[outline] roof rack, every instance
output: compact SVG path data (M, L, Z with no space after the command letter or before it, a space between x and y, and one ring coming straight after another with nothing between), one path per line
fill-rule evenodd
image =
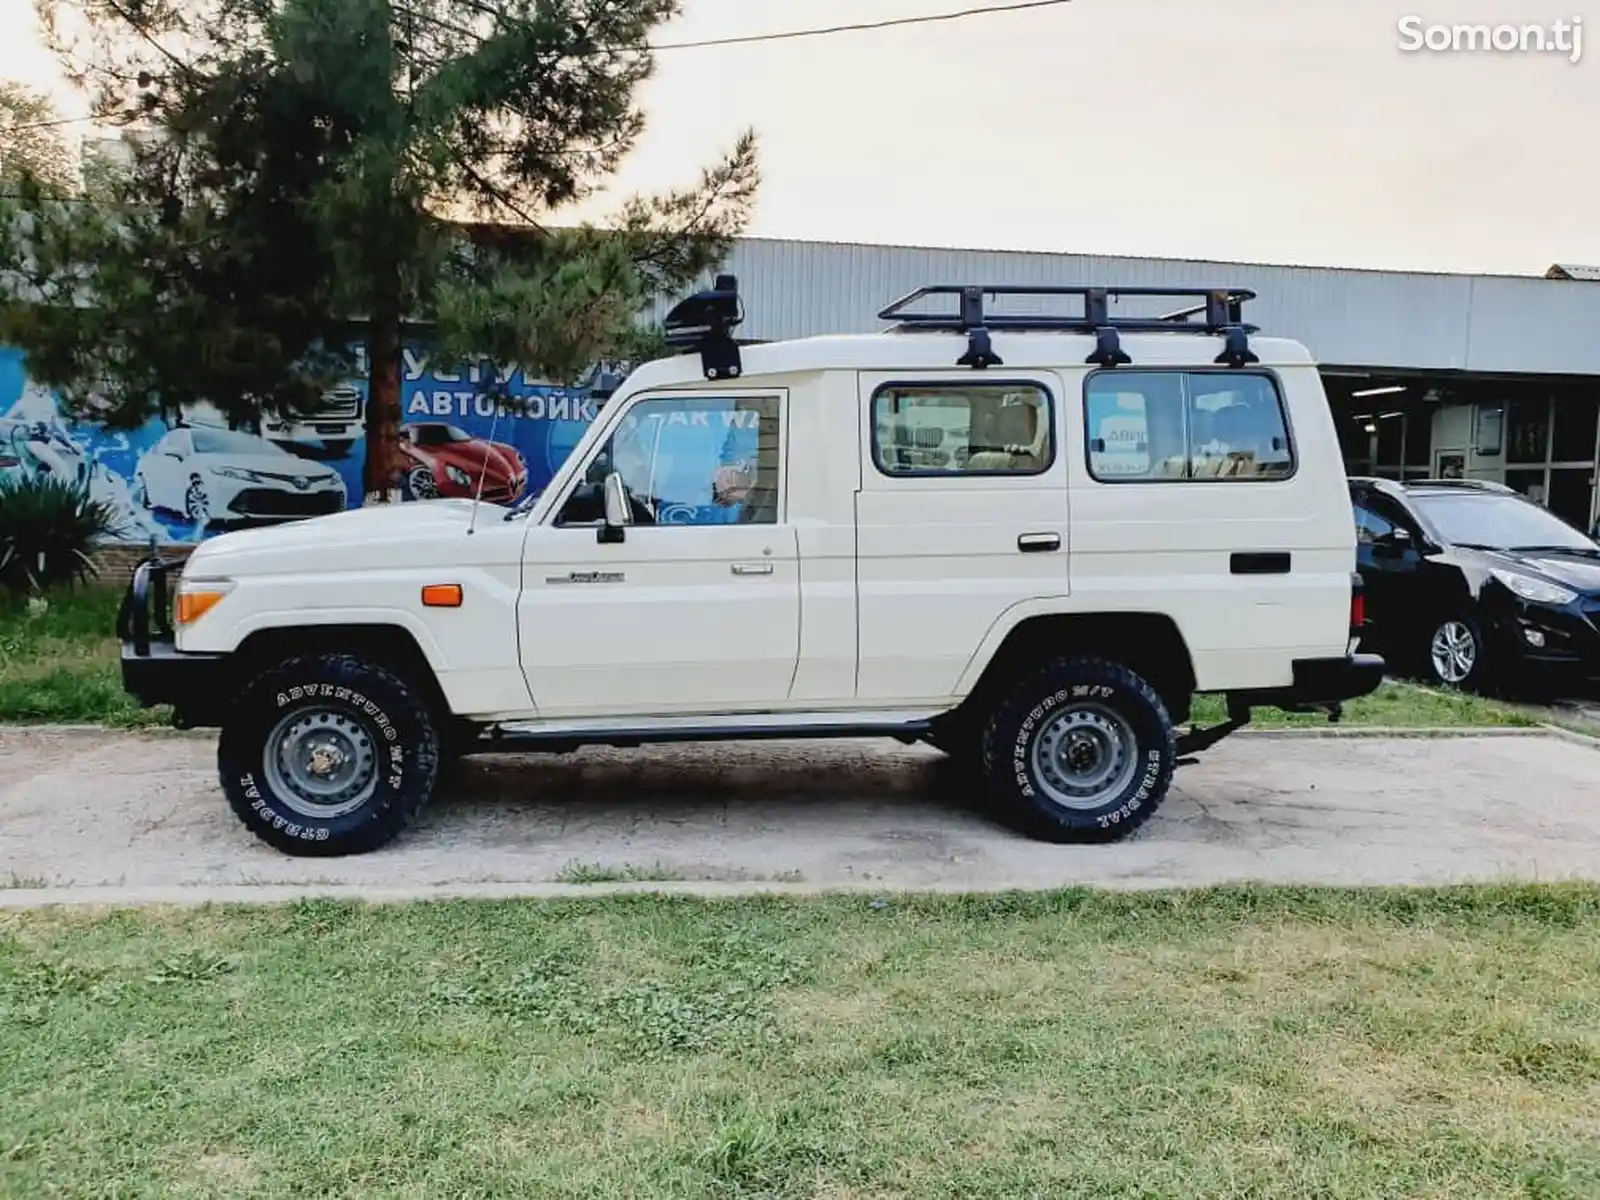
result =
M1399 480L1376 476L1348 476L1348 483L1356 486L1386 488L1401 491L1412 488L1431 488L1494 492L1498 494L1518 494L1515 489L1501 482L1492 480L1459 478L1410 479Z
M667 346L678 353L699 352L705 378L712 380L737 377L743 372L739 343L732 337L732 330L742 323L744 314L736 277L729 274L717 276L712 289L701 291L680 302L671 309L663 322Z
M1435 479L1411 479L1402 481L1402 488L1421 487L1489 491L1506 494L1516 494L1515 489L1499 481L1476 479L1454 478L1439 478Z
M1096 349L1085 361L1110 368L1132 362L1120 345L1119 332L1183 332L1226 337L1225 349L1215 362L1237 368L1260 360L1249 348L1248 337L1260 329L1242 320L1243 303L1256 298L1256 292L1241 288L1160 288L1083 286L969 285L930 285L915 290L879 310L878 319L896 323L891 332L924 330L967 333L969 347L956 364L980 369L1003 364L991 345L990 331L1043 331L1093 333L1096 337ZM1084 301L1082 314L986 314L984 298L1001 296L1080 297ZM1199 299L1200 303L1154 317L1111 317L1110 302L1133 297ZM958 311L912 312L907 308L928 296L958 296Z

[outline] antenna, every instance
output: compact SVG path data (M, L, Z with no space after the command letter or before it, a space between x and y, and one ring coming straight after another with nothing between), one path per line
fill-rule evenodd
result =
M485 480L490 456L493 452L493 442L504 398L502 386L497 386L494 391L495 401L489 435L486 441L484 457L480 469L480 475L474 498L467 534L470 537L475 531L475 524ZM494 375L498 378L499 373L497 368Z

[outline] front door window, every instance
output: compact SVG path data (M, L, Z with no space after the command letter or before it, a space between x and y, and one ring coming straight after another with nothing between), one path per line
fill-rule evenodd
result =
M602 481L612 471L620 475L630 498L635 525L770 525L778 522L780 446L780 403L775 396L649 398L634 404L598 453L559 517L559 524L589 524L603 519Z

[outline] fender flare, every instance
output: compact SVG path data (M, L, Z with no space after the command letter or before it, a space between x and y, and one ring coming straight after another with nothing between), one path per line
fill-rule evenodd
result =
M962 698L969 696L1005 641L1016 628L1028 620L1039 617L1089 617L1101 615L1097 610L1086 610L1076 605L1071 595L1037 597L1015 603L1002 612L993 622L970 658L957 683L956 696ZM1116 615L1158 616L1171 621L1186 646L1192 643L1182 623L1171 613L1152 606L1118 604L1111 612Z
M392 608L366 608L354 607L305 610L262 610L243 617L230 626L222 641L228 642L230 651L236 651L252 635L323 626L357 626L400 629L409 635L436 676L448 669L448 663L440 647L425 624L414 614Z

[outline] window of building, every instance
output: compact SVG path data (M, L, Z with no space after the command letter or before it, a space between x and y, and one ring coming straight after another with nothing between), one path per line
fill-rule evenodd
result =
M1509 469L1505 475L1505 484L1537 504L1545 503L1545 487L1546 473L1543 468Z
M1376 420L1377 430L1377 461L1384 466L1398 466L1402 464L1405 432L1405 419L1402 413L1381 414Z
M1538 463L1547 461L1550 426L1550 403L1548 398L1514 400L1508 405L1507 422L1507 462Z
M776 397L716 397L650 398L634 404L594 459L561 513L559 524L594 524L604 519L603 482L613 470L622 477L632 508L634 523L644 525L776 524L780 491L780 400Z
M1434 412L1430 409L1407 412L1404 418L1404 446L1402 460L1406 469L1414 468L1423 473L1430 471L1432 460L1432 432Z
M1094 478L1107 482L1157 482L1195 480L1270 480L1286 478L1293 473L1294 461L1282 402L1273 379L1265 374L1234 371L1184 372L1118 369L1091 374L1085 386L1085 412L1089 470Z
M1553 424L1551 462L1592 464L1595 460L1597 427L1600 423L1600 402L1592 395L1571 394L1558 397L1553 406Z
M893 476L918 476L957 473L1035 475L1047 470L1055 458L1051 396L1042 386L1024 383L987 385L950 384L891 385L878 390L872 399L873 457L880 471Z
M1563 467L1551 469L1546 492L1546 506L1553 513L1576 528L1587 531L1591 524L1590 513L1592 497L1592 485L1595 468L1590 464L1579 467Z

